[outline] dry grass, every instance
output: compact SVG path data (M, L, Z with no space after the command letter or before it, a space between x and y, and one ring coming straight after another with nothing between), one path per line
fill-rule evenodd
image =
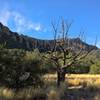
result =
M84 79L93 78L91 79L100 78L100 74L66 74L66 76L65 77L70 79L73 78L79 78L82 79L80 78ZM47 74L43 76L45 77L44 78L52 79L56 79L57 78L57 74Z
M36 89L32 87L24 89L22 89L16 92L15 90L6 88L4 87L0 87L0 100L35 100L37 96L38 98L37 100L41 100L39 98L43 98L42 100L66 100L67 97L67 100L71 100L68 98L73 98L75 97L76 99L75 100L100 100L100 95L99 97L100 89L100 75L92 75L80 74L76 74L66 75L66 81L64 84L63 82L60 88L58 88L56 87L56 83L57 75L55 74L53 75L48 75L44 76L45 81L45 85L47 85L43 88L38 88ZM81 89L75 88L79 86L82 86ZM69 88L69 86L71 87L75 87L73 88ZM77 99L78 98L84 98L82 99ZM66 99L61 99L64 97ZM92 90L92 94L91 92ZM71 99L73 100L75 99Z
M50 90L50 92L48 94L48 100L60 100L59 93L55 90Z
M82 81L79 79L75 78L75 79L68 80L67 82L69 85L70 86L77 86L81 85Z
M66 91L66 96L64 100L67 100L65 99L70 100L100 100L100 95L99 97L100 89L100 75L86 74L66 74L66 81L65 83L68 88L69 89L63 90ZM44 76L45 81L48 85L49 87L52 83L53 87L56 83L57 76L56 74L52 75L54 74L49 74ZM59 89L58 92L56 91L53 92L54 94L51 93L49 97L55 97L59 94L58 93L60 93L63 91L59 92ZM64 86L61 87L63 87L62 91L64 88ZM60 96L61 95L63 94L60 94ZM57 100L57 98L55 99ZM53 100L52 98L51 100Z
M74 85L72 86L85 85L91 85L100 86L100 75L98 74L99 75L87 74L66 74L66 80L67 84L72 85L70 86ZM57 78L57 74L48 74L43 77L45 80L46 81L51 82L55 82Z
M40 88L33 88L33 87L21 89L17 91L12 90L14 89L9 89L5 87L0 87L0 100L31 100L38 99L39 100L39 98L43 98L45 100L46 96L46 94L44 90Z

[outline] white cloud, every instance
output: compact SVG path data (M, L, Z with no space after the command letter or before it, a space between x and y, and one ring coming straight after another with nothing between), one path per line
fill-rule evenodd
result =
M0 20L4 25L8 25L8 20L9 22L11 18L12 19L15 25L14 25L16 30L15 31L23 33L22 32L33 30L36 31L43 31L43 27L40 23L34 22L30 22L32 21L28 20L22 15L18 12L12 11L5 9L3 9L1 13L0 11Z
M100 41L97 41L96 47L97 46L99 49L100 47Z
M7 25L9 19L11 15L11 14L7 9L6 11L5 9L1 11L0 14L0 21L5 25Z
M30 21L28 28L29 29L33 29L37 31L42 31L43 27L40 23L31 23Z

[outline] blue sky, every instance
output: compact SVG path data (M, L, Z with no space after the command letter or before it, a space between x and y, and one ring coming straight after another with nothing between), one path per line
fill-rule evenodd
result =
M19 34L22 34L30 36L37 38L44 39L49 39L53 38L52 28L51 23L52 20L56 21L61 17L65 18L64 19L69 21L69 22L73 20L73 23L69 33L71 37L76 37L81 33L79 32L84 31L86 39L88 43L93 44L95 41L97 36L97 46L99 46L100 48L100 27L99 29L100 23L100 0L0 0L0 21L5 25L6 25L13 31L19 32Z

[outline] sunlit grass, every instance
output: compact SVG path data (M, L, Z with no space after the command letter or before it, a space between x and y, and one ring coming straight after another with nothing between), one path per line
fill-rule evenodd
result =
M17 91L16 91L12 89L10 89L6 87L0 87L0 100L28 100L32 99L33 100L34 98L38 98L41 97L45 98L46 97L45 93L46 94L44 90L41 88L33 88L33 87L21 89Z
M89 78L100 78L100 74L66 74L66 78L86 78L84 79ZM57 78L57 74L47 74L45 75L44 76L44 77L49 79L52 78Z
M14 90L13 89L9 89L5 87L0 87L0 100L1 100L2 97L2 100L11 99L14 97Z
M90 95L90 91L94 89L94 90L99 89L100 89L100 75L95 75L79 74L68 74L66 75L66 79L65 83L62 83L60 88L61 89L57 88L56 82L57 76L58 75L54 74L55 75L52 74L44 76L45 86L42 88L36 88L32 87L21 89L17 91L13 90L15 89L11 89L4 87L0 87L0 100L21 100L19 99L24 100L28 100L32 99L33 100L35 97L35 99L40 97L44 98L42 99L45 100L45 97L48 100L61 100L58 98L60 98L65 95L65 92L68 92L70 88L67 87L75 86L73 87L82 86L84 88L88 88L89 92L88 90L87 94ZM98 94L96 97L95 95L95 100L99 100L100 98L100 97Z
M100 86L100 75L98 74L95 75L91 74L66 74L65 78L66 76L66 80L67 84L71 85L72 87L72 85L74 86L83 85L87 85L85 84L89 85ZM50 82L56 82L57 78L57 74L48 74L44 76L45 81Z

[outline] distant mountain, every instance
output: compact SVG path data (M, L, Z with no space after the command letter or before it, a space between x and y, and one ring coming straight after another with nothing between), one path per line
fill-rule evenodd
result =
M54 42L54 40L43 40L30 37L23 35L19 35L18 33L14 32L12 32L9 28L5 26L1 23L0 24L0 43L5 43L6 41L6 46L9 48L18 48L28 50L32 50L36 48L37 48L42 52L50 50L53 46ZM72 38L74 39L69 39L69 46L76 50L78 50L81 46L82 45L84 46L84 50L86 50L86 51L91 49L92 48L98 49L97 47L90 45L84 42L78 38ZM66 46L67 48L67 45Z

